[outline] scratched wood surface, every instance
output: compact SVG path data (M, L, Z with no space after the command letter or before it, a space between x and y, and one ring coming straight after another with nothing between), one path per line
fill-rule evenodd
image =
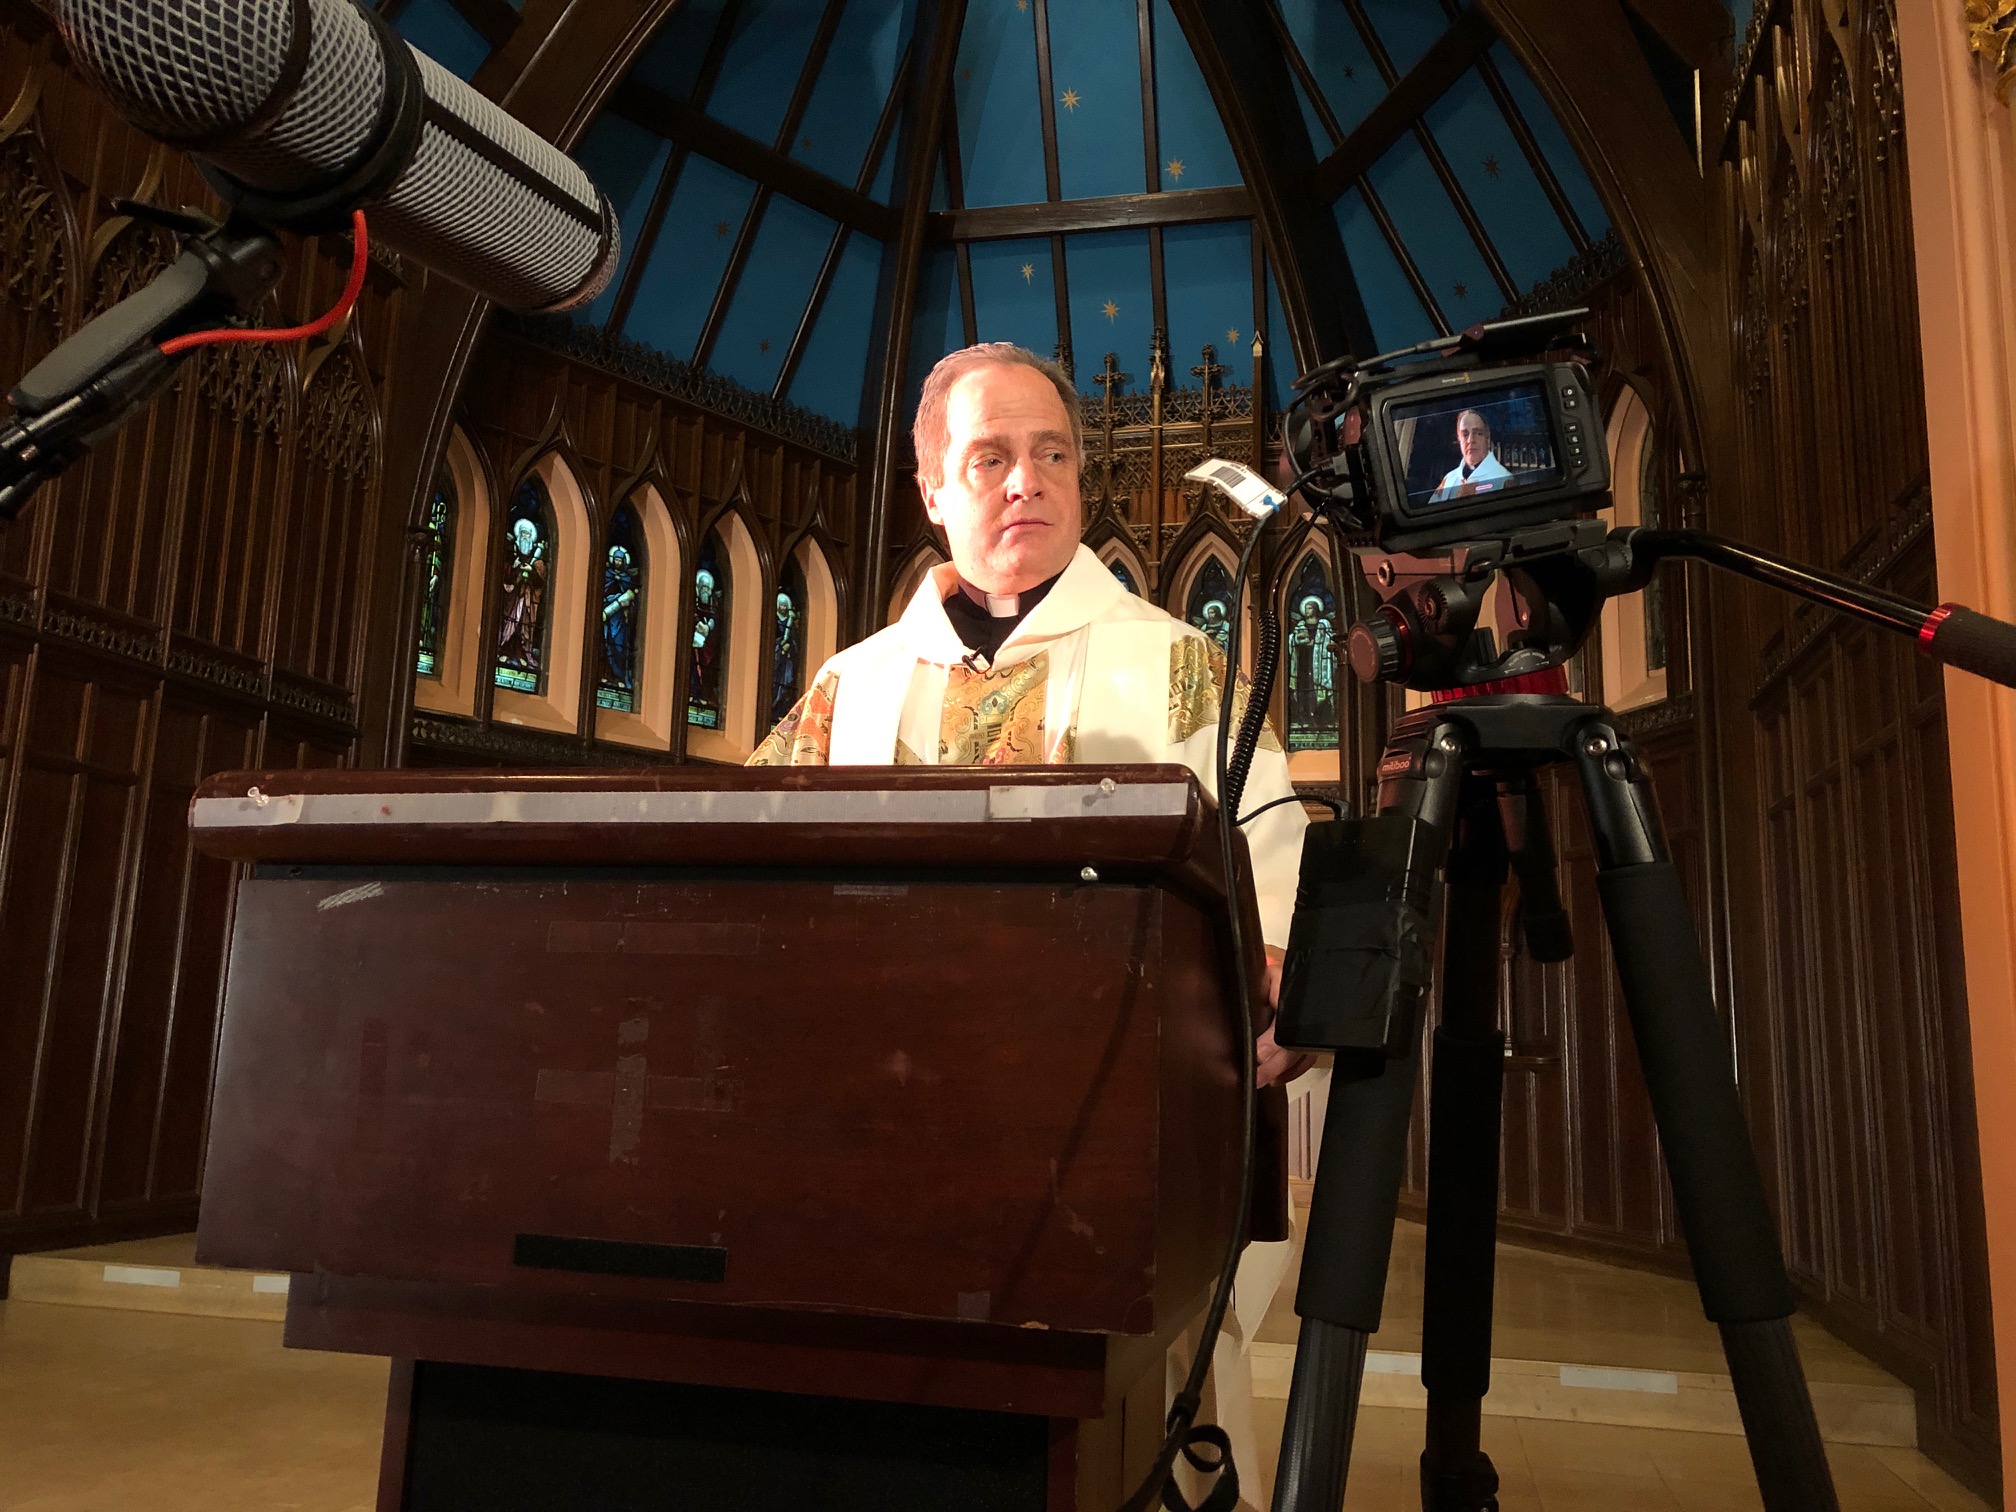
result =
M360 880L344 875L261 876L240 887L200 1242L207 1260L266 1269L502 1288L525 1296L579 1292L1152 1335L1208 1280L1235 1198L1237 1100L1232 1043L1214 966L1216 929L1190 903L1152 886L802 880L618 880L502 873ZM513 1266L513 1239L520 1232L725 1248L727 1274L718 1283L581 1275Z

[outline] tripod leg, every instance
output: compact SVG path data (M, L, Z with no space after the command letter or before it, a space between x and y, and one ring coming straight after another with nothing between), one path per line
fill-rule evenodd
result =
M1418 1003L1405 1009L1410 1027L1397 1036L1404 1052L1391 1056L1363 1049L1337 1052L1295 1305L1302 1319L1272 1503L1276 1512L1337 1512L1344 1497L1368 1340L1379 1327L1419 1065ZM1444 835L1452 828L1463 775L1464 734L1454 726L1441 726L1390 747L1380 769L1391 774L1382 791L1382 814L1403 810ZM1426 896L1428 862L1406 877L1406 888Z
M1489 1512L1497 1507L1498 1474L1481 1448L1481 1410L1489 1386L1500 1154L1504 1037L1496 1027L1498 944L1508 854L1490 781L1472 777L1465 785L1457 835L1446 866L1440 1022L1435 1032L1431 1084L1422 1371L1428 1398L1426 1445L1419 1464L1423 1512Z
M1833 1512L1838 1503L1789 1321L1795 1305L1730 1066L1730 1048L1723 1032L1677 870L1668 857L1648 781L1633 748L1604 714L1577 726L1570 742L1586 794L1599 860L1599 893L1628 1012L1704 1310L1719 1329L1766 1512Z

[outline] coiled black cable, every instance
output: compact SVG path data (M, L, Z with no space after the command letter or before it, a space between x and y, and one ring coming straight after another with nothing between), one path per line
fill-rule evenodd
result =
M1281 643L1279 621L1270 599L1262 602L1257 614L1258 646L1249 699L1234 744L1221 801L1227 815L1237 815L1253 756L1265 725L1278 666ZM1236 668L1228 667L1226 696L1230 700L1236 681Z

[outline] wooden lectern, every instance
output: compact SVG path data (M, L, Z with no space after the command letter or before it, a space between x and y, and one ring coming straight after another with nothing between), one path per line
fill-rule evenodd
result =
M237 896L198 1245L206 1262L290 1273L288 1344L393 1356L380 1509L946 1509L1108 1512L1145 1468L1162 1433L1165 1349L1202 1307L1234 1217L1239 1139L1233 970L1258 971L1259 932L1250 887L1226 888L1211 805L1180 767L543 773L263 772L213 777L192 805L198 847L250 867ZM1279 1237L1286 1214L1279 1148L1264 1136L1257 1237ZM1230 959L1227 892L1246 910L1247 962Z

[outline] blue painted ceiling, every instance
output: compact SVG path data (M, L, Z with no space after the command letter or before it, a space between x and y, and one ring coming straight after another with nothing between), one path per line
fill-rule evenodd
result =
M890 205L916 0L688 0L672 15L574 151L619 209L625 267L585 318L625 338L847 424L863 423L884 244L667 137L662 114L637 107L640 97L670 100L847 191ZM1241 173L1200 71L1166 0L969 0L933 208L954 211L1240 186ZM1559 122L1502 42L1487 47L1334 201L1333 211L1378 344L1387 349L1491 317L1607 233L1609 218ZM926 258L911 355L913 388L936 356L974 339L1009 339L1046 353L1067 344L1086 393L1110 351L1133 388L1145 387L1158 308L1167 329L1171 384L1191 387L1206 342L1233 383L1254 377L1254 335L1261 335L1270 403L1285 391L1292 361L1270 273L1247 218L1160 227L940 241ZM1271 6L1317 159L1329 156L1461 19L1456 0L1255 0ZM411 40L467 76L485 53L458 0L408 0L395 22Z

